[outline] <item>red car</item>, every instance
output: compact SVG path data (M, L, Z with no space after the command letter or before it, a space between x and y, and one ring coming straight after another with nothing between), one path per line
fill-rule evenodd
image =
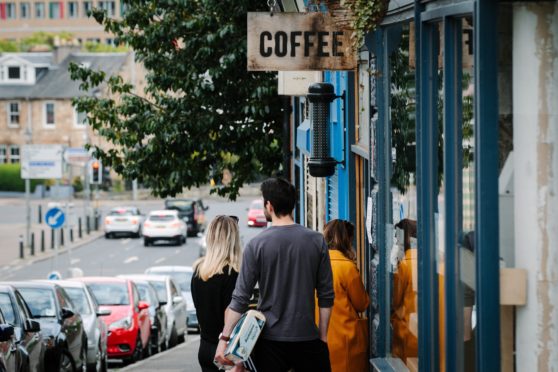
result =
M148 355L151 349L149 344L150 340L151 323L148 310L149 304L140 300L139 291L133 282L126 279L107 277L84 277L74 279L84 282L91 290L101 308L110 310L111 314L102 318L108 327L108 340L107 347L108 357L112 359L123 359L125 363L133 363Z
M264 213L264 209L263 200L260 199L252 201L252 202L248 211L248 226L253 227L267 227L267 220Z

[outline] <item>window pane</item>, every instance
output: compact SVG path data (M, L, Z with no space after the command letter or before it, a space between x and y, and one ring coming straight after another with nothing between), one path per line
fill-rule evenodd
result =
M16 17L16 7L15 3L6 3L6 8L7 18L10 19L15 19Z
M400 43L389 57L390 85L389 113L391 129L392 162L393 166L391 182L393 197L394 244L390 255L392 259L390 266L393 274L393 284L391 298L392 310L391 323L393 331L391 353L402 360L405 365L412 364L418 357L418 313L417 229L416 159L416 155L415 88L415 62L409 52L414 46L411 33L412 25L406 23L402 25Z
M49 125L54 125L55 121L54 110L54 104L52 103L47 103L46 106L46 124Z
M29 10L30 4L27 2L23 3L21 3L20 9L20 15L22 19L26 19L29 18Z
M8 77L9 79L18 80L21 78L21 74L20 67L8 67Z
M43 2L38 2L40 3L35 3L35 17L39 19L41 19L45 17L45 6Z

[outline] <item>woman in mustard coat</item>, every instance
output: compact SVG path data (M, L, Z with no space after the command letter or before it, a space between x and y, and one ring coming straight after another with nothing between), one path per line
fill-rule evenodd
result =
M359 313L364 312L369 304L369 298L363 284L355 262L355 253L351 246L354 234L354 227L350 222L341 220L332 220L324 227L324 236L328 245L333 275L333 282L335 297L328 330L328 345L332 372L360 372L368 371L368 340L366 328L366 323L360 325Z

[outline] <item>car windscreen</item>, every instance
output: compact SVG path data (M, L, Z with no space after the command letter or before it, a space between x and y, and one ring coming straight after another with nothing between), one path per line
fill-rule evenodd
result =
M109 214L111 216L133 216L134 214L132 210L129 210L120 209L116 210L111 210Z
M68 288L64 288L66 292L70 298L75 308L80 314L87 315L91 314L92 312L86 296L85 290L82 288Z
M167 271L169 272L163 271L155 271L152 273L159 275L167 275L172 277L179 285L182 292L190 292L191 290L191 286L192 272L185 272Z
M34 318L45 318L56 317L56 306L55 301L54 294L52 290L47 288L18 288L21 294L28 306Z
M250 209L259 209L263 210L264 209L263 205L263 201L257 200L259 201L253 201L250 206Z
M158 222L168 222L172 221L176 219L176 217L172 215L153 215L149 217L149 221Z
M108 306L113 305L129 305L129 297L128 288L125 283L88 283L88 286L91 290L97 301L98 305L104 305Z
M12 325L15 325L16 320L14 307L13 306L12 302L8 293L0 293L0 309L2 312L5 318L6 322Z
M190 201L167 201L164 206L168 209L176 209L182 212L191 212L193 208L192 206L192 202Z
M167 295L166 285L164 281L158 281L150 280L149 282L152 284L156 291L159 302L168 302Z

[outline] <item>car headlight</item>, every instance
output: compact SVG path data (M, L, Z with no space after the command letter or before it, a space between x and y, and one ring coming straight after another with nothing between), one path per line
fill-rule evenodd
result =
M118 329L130 329L132 326L132 319L131 315L121 319L114 322L109 325L109 329L111 330Z

